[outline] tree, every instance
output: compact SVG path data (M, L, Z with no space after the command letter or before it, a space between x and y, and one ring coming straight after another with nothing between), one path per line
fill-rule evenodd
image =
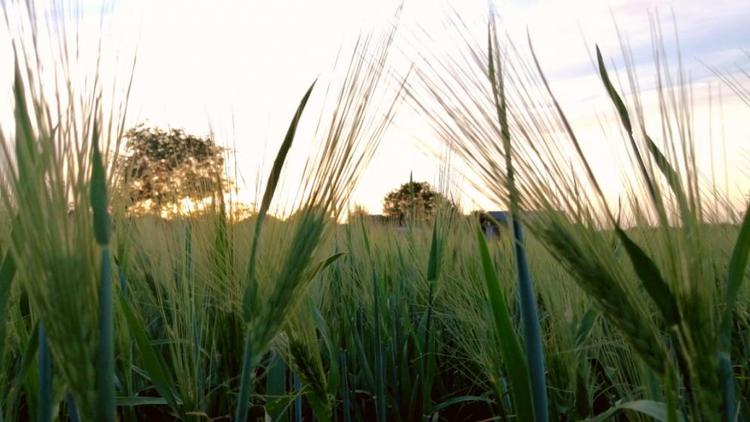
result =
M132 203L131 211L161 213L167 210L181 211L183 201L188 199L194 202L222 193L227 189L228 183L224 176L224 167L223 148L216 145L210 136L200 137L189 134L180 129L163 130L159 128L139 125L125 133L127 155L123 158L122 169L128 195Z
M385 196L383 203L383 211L386 216L398 219L399 224L403 224L406 219L413 219L417 221L429 220L440 207L452 207L454 206L445 196L438 192L433 190L429 183L425 182L415 182L411 181L400 186L400 187L392 191Z

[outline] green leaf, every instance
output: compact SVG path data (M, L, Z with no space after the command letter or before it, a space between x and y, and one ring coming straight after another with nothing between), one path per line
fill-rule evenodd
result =
M42 323L38 324L38 368L39 366L38 377L39 382L38 386L37 417L37 422L51 422L54 416L53 411L54 402L53 395L53 381L52 362L46 334Z
M625 105L612 83L610 79L602 58L601 52L598 46L596 46L597 63L599 68L600 76L610 98L614 104L621 119L622 124L629 135L632 135L633 131L632 126L627 109Z
M652 200L662 214L661 204L658 200L656 188L644 163L639 149L633 136L633 130L627 109L624 103L614 87L608 75L599 47L596 47L597 61L601 79L610 97L616 108L621 120L622 124L626 131L632 148L640 169L648 188L649 194Z
M115 396L114 325L113 294L111 260L108 246L111 234L111 224L108 207L105 169L99 149L99 131L98 122L94 120L92 132L92 170L90 184L90 198L93 214L93 229L96 241L102 247L101 254L98 319L99 327L99 334L96 361L96 403L97 418L103 422L109 421L114 422L116 409Z
M180 410L178 406L179 401L173 393L174 385L164 364L150 342L144 325L136 316L127 301L121 296L119 296L119 303L126 320L128 328L134 340L140 354L144 369L154 386L154 387L174 412L179 414Z
M8 302L10 298L12 284L16 271L16 265L15 260L10 251L6 251L6 252L2 262L0 265L0 321L6 321L6 315L8 308ZM4 361L5 351L6 323L0 323L0 361Z
M731 349L732 323L738 293L744 279L750 250L750 205L747 206L738 237L735 243L729 265L726 291L725 308L719 335L719 346L721 351L719 355L720 369L720 375L724 397L726 416L727 420L734 420L736 411L735 377L732 369L730 353Z
M117 405L123 407L142 406L167 405L167 401L162 397L141 397L136 396L132 397L117 397L116 400Z
M612 420L616 414L624 410L630 410L650 417L662 422L667 422L669 421L667 405L665 403L648 400L636 400L623 403L619 403L603 413L598 415L594 418L589 419L590 422L602 422ZM678 421L684 421L684 416L678 413Z
M652 155L657 166L665 177L670 187L677 199L680 209L683 222L688 223L688 219L691 215L687 200L681 184L679 176L667 159L652 139L648 135L644 133L644 137L649 151Z
M440 411L454 405L459 404L468 403L483 402L489 404L493 402L486 397L480 396L465 395L466 396L453 397L437 404L433 408L433 414L436 414Z
M93 213L95 238L99 245L105 245L109 243L111 232L111 223L108 211L106 180L106 176L98 144L99 131L98 126L95 121L93 130L92 141L93 150L92 157L92 170L90 188L90 197Z
M313 280L316 276L322 272L329 266L334 263L337 259L344 255L344 253L340 252L339 253L335 253L317 264L309 271L308 276L308 280Z
M328 325L324 317L316 305L310 301L309 305L317 330L326 352L329 365L326 383L328 389L327 393L335 396L336 393L339 388L340 378L340 372L338 364L338 352L330 336Z
M19 182L26 183L25 187L34 186L30 179L31 174L37 159L38 159L31 120L28 109L23 81L19 67L18 57L16 54L14 73L14 79L13 90L15 105L16 143L15 143Z
M97 417L99 421L105 422L109 421L114 422L116 409L115 398L115 388L114 335L113 283L109 248L105 246L101 251L101 273L99 291L99 334L96 361Z
M731 338L732 320L735 306L740 288L746 276L745 273L750 252L750 205L749 204L745 212L738 237L735 243L729 264L726 290L725 307L720 336L721 342L721 346L725 351L729 351L731 343Z
M307 102L315 85L314 81L304 95L291 121L284 139L278 151L271 171L269 175L256 222L253 242L251 251L247 277L248 283L243 295L243 314L246 321L250 320L256 300L255 263L262 226L268 210L279 180L281 171L287 155L295 136L298 125Z
M339 364L342 379L340 391L343 408L343 412L344 422L351 422L351 404L349 380L346 349L339 352Z
M440 264L441 241L437 227L438 221L437 217L433 224L433 228L430 252L428 266L427 276L427 280L430 281L436 280L438 275Z
M308 100L315 85L314 81L303 97L290 124L283 142L276 156L271 172L269 176L256 223L254 237L250 257L247 280L248 284L243 294L243 316L246 322L250 321L257 305L257 287L255 277L255 264L262 225L278 183L283 165L296 133L297 127ZM250 396L252 365L252 349L250 331L245 333L245 341L242 366L240 378L240 388L235 417L239 421L247 420L248 403Z
M583 364L579 363L576 369L575 380L575 400L574 404L575 414L578 418L583 419L591 414L591 407L590 398L591 394L589 390L590 384L584 371Z
M731 362L730 357L728 353L718 353L719 367L719 373L722 385L724 400L724 410L725 416L724 420L729 421L734 421L738 420L738 410L736 400L736 394L735 387L736 381Z
M671 326L678 324L681 320L681 316L679 310L676 299L661 274L657 266L651 259L636 243L632 241L620 227L615 227L615 231L624 245L635 271L647 292L657 306L666 323Z
M277 400L287 395L287 381L286 383L287 369L285 364L281 356L274 352L266 369L266 387L267 403L273 400ZM267 405L269 414L272 420L285 420L287 415L285 414L283 406L273 406Z
M23 381L28 371L31 367L34 361L34 358L38 350L39 338L38 334L40 321L37 321L30 333L16 373L13 382L10 393L8 395L11 399L7 402L12 403L16 403L19 394L21 390Z
M373 275L372 279L373 285L373 296L374 302L373 306L374 316L374 341L376 350L375 361L376 401L376 414L378 422L384 422L387 420L386 409L385 386L385 360L383 343L381 339L381 307L380 302L381 290L379 283L378 275L377 271L373 271Z
M590 333L599 314L599 312L594 308L590 308L584 315L579 322L576 332L576 345L581 346L586 339Z
M488 27L488 48L489 76L493 94L505 159L505 169L511 215L512 230L514 239L514 255L516 266L519 303L525 348L527 356L535 419L542 421L549 419L548 411L549 407L545 374L542 339L536 299L528 266L520 217L521 202L519 193L515 185L515 172L512 158L513 154L507 109L507 102L500 50L494 18Z
M265 215L268 210L277 185L280 178L280 174L288 152L293 142L299 122L316 82L313 82L308 89L301 100L291 121L284 139L277 154L271 171L267 183L262 200L259 215Z
M535 420L531 392L531 381L526 359L513 327L505 296L500 288L499 281L483 234L480 228L477 228L477 237L480 250L481 260L496 328L500 339L499 347L510 382L512 395L518 420L531 421Z

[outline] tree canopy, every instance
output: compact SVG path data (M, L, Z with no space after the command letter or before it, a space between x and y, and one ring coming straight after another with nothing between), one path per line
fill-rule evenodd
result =
M132 204L131 209L142 212L162 212L165 208L180 209L181 202L187 199L195 202L225 191L228 185L224 175L224 149L216 144L210 136L202 137L189 134L180 129L165 130L155 127L139 125L125 133L126 145L126 154L121 165L128 194Z
M432 188L428 182L417 182L411 181L401 185L400 187L388 193L383 200L383 211L386 216L397 218L401 224L408 219L413 219L419 221L430 219L439 208L443 206L452 207L453 205L446 197Z

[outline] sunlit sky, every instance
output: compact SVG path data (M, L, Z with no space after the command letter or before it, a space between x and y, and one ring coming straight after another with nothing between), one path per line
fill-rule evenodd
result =
M119 0L106 9L107 24L103 33L124 63L137 47L137 61L128 122L179 128L201 135L213 130L219 142L232 147L236 155L241 201L255 202L259 174L265 177L296 105L312 79L331 70L336 53L364 31L385 31L391 25L398 2L387 0L295 0L253 1ZM587 49L597 42L607 57L619 61L619 43L612 17L633 49L637 67L648 77L652 51L648 12L660 14L668 48L674 48L674 25L676 21L684 64L696 90L694 106L698 133L707 131L708 97L704 91L709 84L716 94L721 83L706 65L733 74L750 68L750 2L743 0L629 0L595 1L515 0L496 3L507 32L522 47L528 30L556 94L582 133L596 136L595 109L601 113L612 112L604 92L594 72ZM443 150L425 119L404 106L356 189L351 202L366 206L372 213L380 213L384 194L410 178L437 183L441 160L434 154ZM444 22L455 10L482 34L487 1L464 1L406 0L398 31L408 40L398 48L402 67L408 67L409 48L417 48L418 34L428 34L450 45L451 30ZM726 86L721 86L725 141L727 146L727 166L733 196L747 191L747 173L741 173L750 158L748 152L750 108L738 100ZM453 194L459 197L465 209L502 207L481 194L459 194L466 182L456 173L453 182ZM83 2L84 25L97 28L101 7L97 2ZM603 145L600 165L611 168L614 159ZM715 120L712 126L717 137L722 123ZM0 77L11 76L9 65L4 66ZM649 90L649 79L644 77L643 89ZM441 43L432 42L429 48L440 49ZM2 104L1 113L10 105Z

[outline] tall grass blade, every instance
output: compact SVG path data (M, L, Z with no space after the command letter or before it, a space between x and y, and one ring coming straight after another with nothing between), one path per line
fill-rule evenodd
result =
M271 397L275 398L279 398L287 394L287 368L283 360L278 354L274 353L267 369L266 394ZM285 408L278 407L268 411L272 421L273 420L282 420L287 419Z
M596 46L597 63L599 68L600 77L610 98L618 112L621 122L628 135L629 140L641 172L647 185L650 196L655 205L660 204L656 190L656 188L644 163L643 158L633 136L633 127L626 107L620 96L617 92L612 83L607 72L599 47Z
M349 379L349 374L347 364L347 355L346 350L341 350L339 354L339 366L342 374L341 393L343 408L343 416L344 422L351 422L351 403Z
M22 384L29 370L33 366L35 356L37 355L39 343L39 335L40 323L38 320L34 326L29 335L15 375L12 382L12 386L5 403L17 403L22 388ZM9 416L12 418L12 412Z
M480 252L481 262L495 324L500 342L498 346L507 372L517 419L531 421L535 420L530 375L526 359L513 327L512 319L508 310L505 296L501 290L495 269L482 230L477 228L477 236Z
M249 332L245 334L246 336L246 340L244 344L242 363L243 361L240 382L240 387L238 401L234 420L243 421L247 420L248 405L253 376L254 364L253 362L252 339Z
M107 207L106 176L98 144L99 130L95 121L93 129L93 138L92 171L90 189L90 197L93 213L93 225L95 238L101 249L101 258L99 295L99 335L96 359L96 410L98 420L102 422L114 422L116 405L115 398L114 326L113 293L111 261L109 246L109 241L111 233L111 224Z
M248 278L249 285L245 292L243 300L245 320L249 320L255 298L255 263L262 226L266 216L279 181L281 172L285 161L294 139L298 125L309 98L315 85L314 81L306 92L301 100L291 121L284 139L275 158L267 183L261 203L256 222L253 243L249 260L248 274Z
M736 381L730 357L728 353L719 352L719 368L722 385L724 405L724 420L729 421L734 421L738 420L738 412L736 398L735 385Z
M614 104L621 120L622 125L629 134L632 135L633 129L631 121L625 105L623 101L611 82L603 60L601 52L598 46L596 46L597 64L599 69L600 77L611 100Z
M308 278L311 280L316 277L327 268L337 260L345 254L341 252L337 252L325 259L320 262L311 268L306 276Z
M746 270L750 248L750 204L745 212L738 237L735 243L729 265L728 272L724 314L722 318L719 336L720 341L719 348L719 359L724 400L725 414L726 421L735 421L738 413L736 402L735 384L736 382L730 355L733 319L738 294L743 281L746 276Z
M427 275L427 281L434 282L437 278L440 267L440 261L442 249L442 240L439 235L438 230L438 221L437 217L434 222L430 250Z
M615 227L615 231L619 238L623 243L635 271L647 292L657 306L665 321L670 326L677 325L681 322L681 317L676 299L668 285L662 276L658 268L651 258L619 227Z
M387 419L386 412L385 389L385 360L383 343L381 337L381 291L377 271L373 271L372 281L374 302L373 303L374 312L373 331L375 347L375 370L376 392L376 414L378 422L385 422Z
M37 405L37 422L51 422L53 419L53 385L52 362L46 334L42 322L38 326L38 354L39 376L39 393Z
M679 175L652 139L644 133L644 137L646 142L647 147L653 158L657 166L667 180L667 182L678 200L682 218L686 219L691 215L690 212L685 194L681 185Z
M721 348L727 352L730 348L731 340L732 322L735 306L740 288L746 276L746 269L750 252L750 204L746 210L743 219L738 237L735 243L729 263L725 301L725 307L720 334Z
M243 295L243 313L246 322L250 321L252 314L255 310L257 298L257 288L255 278L255 263L259 242L261 228L278 183L285 159L294 139L297 127L308 100L315 85L314 81L304 95L291 122L285 137L275 159L271 172L269 176L256 223L254 237L250 257L247 280L248 284ZM253 362L251 336L248 331L245 335L245 341L242 364L239 395L234 420L241 421L247 420L248 405L252 380Z
M433 227L427 273L428 289L428 306L426 317L424 332L424 343L422 347L424 358L422 364L422 382L423 390L422 394L423 412L426 415L431 413L431 399L433 379L435 375L434 366L435 359L434 352L434 338L432 335L432 325L434 301L437 280L440 269L440 264L443 246L442 239L438 230L438 218L436 217L433 223Z
M2 263L0 263L0 321L6 321L6 316L8 309L8 304L10 297L11 289L16 270L16 262L9 249L5 254ZM4 361L5 353L6 323L0 323L0 361Z
M299 377L295 374L293 377L293 390L295 394L294 407L294 422L302 422L302 390L301 392L302 387L301 382Z
M13 90L15 105L14 113L16 128L16 161L18 168L18 178L22 181L30 182L30 174L36 157L34 153L31 121L28 112L22 78L20 72L17 54L14 54L14 79ZM0 321L6 321L6 314L13 280L17 269L15 259L8 247L0 264ZM6 326L3 322L0 326L0 362L5 359ZM11 228L11 240L13 231ZM15 226L15 219L13 225Z
M127 406L129 407L140 406L167 405L166 400L161 397L117 397L117 402L118 406Z
M514 238L514 244L518 275L519 299L525 341L530 373L534 407L537 421L543 421L548 419L548 404L546 388L546 376L544 366L544 358L537 304L531 280L524 244L523 230L520 221L514 218L512 219Z
M474 403L481 402L490 404L491 400L486 397L480 396L459 396L457 397L453 397L435 405L433 409L433 414L437 415L440 411L454 405L466 403Z
M579 322L577 328L575 337L575 341L577 345L582 345L586 339L587 339L593 328L599 313L595 308L590 308L584 315Z
M101 273L99 293L99 338L96 362L97 410L98 420L105 422L115 420L115 377L114 344L113 291L112 280L111 261L108 248L104 247L101 252Z
M499 45L496 33L495 20L491 19L488 33L488 52L489 74L503 146L506 163L507 184L509 195L514 246L519 294L519 304L531 380L534 410L537 421L548 421L548 401L546 387L546 378L544 366L544 358L538 309L527 260L523 231L520 218L520 197L515 185L515 179L510 131L508 120L504 76L499 55Z
M170 378L169 373L150 341L145 326L135 314L127 301L120 294L118 302L126 321L128 328L138 350L141 358L144 369L152 383L154 387L175 413L179 413L178 400L173 391L174 382Z
M111 261L108 247L104 246L101 252L101 272L99 294L99 341L96 362L97 408L98 417L100 421L114 421L115 415L115 382L114 341L113 293Z
M669 422L668 410L666 403L647 400L637 400L627 402L619 403L605 412L589 420L592 422L602 422L615 419L618 414L625 410L629 410L654 419L660 422ZM686 419L682 414L678 414L677 421L682 422Z
M101 154L99 148L99 129L95 123L93 129L92 150L92 169L90 191L90 198L93 214L93 226L95 238L98 244L103 247L109 244L111 233L111 222L108 210L107 193L107 180Z
M19 55L14 51L15 60L14 63L15 67L13 91L15 103L16 144L15 142L16 162L18 169L18 179L30 183L26 189L33 188L32 175L37 159L37 153L32 126L31 119L28 109L25 90L18 61Z
M633 138L633 130L628 111L622 99L612 84L602 58L598 45L596 49L597 55L597 61L601 78L610 97L616 108L622 123L629 137L631 144L648 187L656 206L661 207L656 197L656 186L652 181L647 173L641 156ZM669 186L677 199L680 209L680 214L683 220L687 223L691 215L686 196L681 184L679 175L677 172L650 136L647 135L644 129L643 136L648 150L657 166L666 179Z
M79 411L74 398L72 394L69 392L66 396L65 401L67 413L70 422L80 422L80 416Z

